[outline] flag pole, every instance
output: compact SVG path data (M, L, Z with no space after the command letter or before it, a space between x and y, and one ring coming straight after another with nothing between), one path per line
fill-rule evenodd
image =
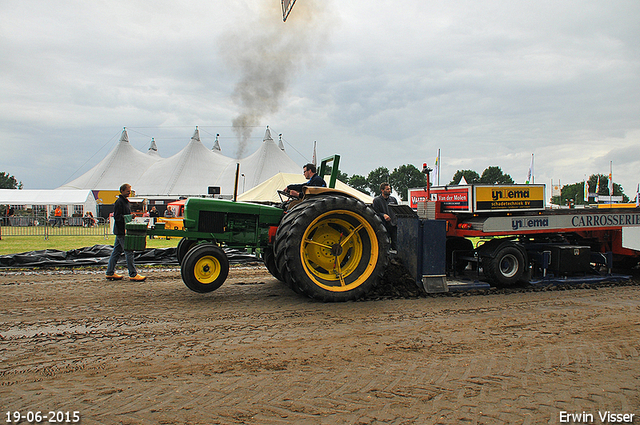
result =
M583 199L585 204L588 204L588 186L586 174L584 175L583 192Z
M440 149L438 149L438 165L437 163L438 171L438 180L437 185L440 186L440 165L441 161L440 156Z
M315 141L314 141L313 148L312 162L314 166L317 166L316 146L317 142Z
M609 182L609 206L611 209L612 205L612 199L613 191L614 185L613 187L612 170L612 161L610 161L610 165Z
M533 184L534 182L534 155L532 152L531 157L531 159L529 169L527 174L527 178L525 184Z

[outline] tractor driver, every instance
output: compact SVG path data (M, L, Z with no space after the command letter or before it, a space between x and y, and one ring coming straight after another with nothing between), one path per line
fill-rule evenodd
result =
M300 184L290 184L285 188L285 192L289 193L295 197L301 197L302 193L304 187L311 186L322 187L326 187L326 183L323 178L316 174L316 167L313 163L309 163L303 166L303 175L309 179L306 183Z

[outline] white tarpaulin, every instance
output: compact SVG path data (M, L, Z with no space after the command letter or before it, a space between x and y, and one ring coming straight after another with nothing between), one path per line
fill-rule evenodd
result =
M0 189L0 205L41 205L54 206L58 205L62 206L83 205L84 212L91 211L95 216L96 212L96 201L91 190L24 190Z
M622 244L623 248L634 249L632 250L640 251L640 227L622 227Z
M78 205L87 203L87 202L95 204L95 200L91 190L28 190L0 189L0 204L11 205Z

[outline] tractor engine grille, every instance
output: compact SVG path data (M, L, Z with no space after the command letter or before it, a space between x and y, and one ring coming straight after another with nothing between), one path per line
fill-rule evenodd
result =
M224 232L225 224L225 213L221 212L207 211L199 211L198 230L199 232L214 233L220 233Z

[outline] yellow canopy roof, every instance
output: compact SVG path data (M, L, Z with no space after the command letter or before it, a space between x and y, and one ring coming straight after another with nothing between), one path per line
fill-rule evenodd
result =
M308 180L302 174L284 173L278 173L271 178L238 196L238 201L257 202L270 202L277 203L282 202L276 190L283 190L287 185L304 183ZM349 194L367 204L371 204L374 199L370 196L365 194L357 190L338 180L336 182L336 189L349 193Z

